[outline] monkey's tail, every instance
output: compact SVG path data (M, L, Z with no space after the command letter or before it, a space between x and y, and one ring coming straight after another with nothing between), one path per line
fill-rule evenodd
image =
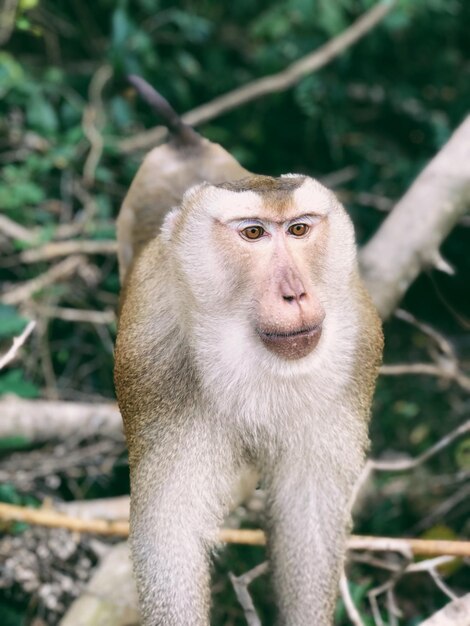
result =
M164 124L176 140L184 144L199 144L201 140L201 136L191 127L183 122L181 118L163 96L152 87L149 83L139 76L135 75L129 75L127 79L146 103L158 114Z

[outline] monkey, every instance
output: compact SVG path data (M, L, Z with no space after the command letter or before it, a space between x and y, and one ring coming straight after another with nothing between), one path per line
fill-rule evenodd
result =
M306 174L291 174L275 177L249 173L226 151L185 126L172 108L139 79L133 82L161 115L172 133L169 141L148 153L123 202L117 225L120 272L123 281L115 356L115 385L128 445L131 486L130 543L143 626L209 626L211 557L220 527L243 477L252 476L252 486L259 480L266 492L265 530L279 624L283 626L331 626L350 525L352 489L366 459L371 401L382 353L382 332L379 318L359 275L353 224L334 193Z

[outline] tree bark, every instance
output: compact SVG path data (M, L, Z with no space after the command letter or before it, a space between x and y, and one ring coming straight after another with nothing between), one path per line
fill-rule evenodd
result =
M95 572L88 584L85 592L71 606L58 626L137 626L140 622L137 608L137 598L127 544L123 542L110 549Z
M423 622L422 622L420 626L470 626L470 593L462 597L449 603L442 609Z
M38 400L25 400L12 395L0 399L0 439L19 437L27 439L32 443L39 443L57 439L63 440L78 433L83 437L99 434L123 439L122 422L117 405L113 403L81 403Z
M433 267L452 273L452 268L440 257L439 246L470 205L470 116L468 116L433 160L429 163L368 243L361 249L360 258L362 273L369 291L383 319L391 314L411 284L423 269Z

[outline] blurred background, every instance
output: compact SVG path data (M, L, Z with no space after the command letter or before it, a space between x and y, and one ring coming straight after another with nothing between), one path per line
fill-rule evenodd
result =
M21 398L100 403L113 400L113 346L119 285L114 248L114 219L143 154L141 133L160 122L126 82L126 73L137 73L154 85L179 112L186 112L256 78L278 72L341 32L374 3L368 0L265 0L224 3L213 0L158 0L108 1L3 0L0 4L0 212L9 222L0 224L0 274L5 297L0 308L0 348L3 353L31 318L38 322L23 351L0 374L0 394L15 394ZM288 89L243 105L197 127L205 137L220 143L251 171L273 175L298 171L318 177L337 191L354 221L359 245L367 241L428 161L437 153L470 109L470 3L460 0L401 0L381 24L328 65ZM469 417L468 377L470 363L468 270L470 265L470 218L463 218L442 245L443 256L456 270L454 277L434 271L420 275L400 305L414 317L391 318L385 325L385 363L440 362L439 342L425 323L445 338L456 355L464 384L438 376L410 375L380 377L371 430L373 458L420 454ZM127 460L123 440L80 431L71 439L54 435L39 443L19 435L0 439L0 501L34 505L116 497L128 494ZM93 538L0 521L0 621L3 626L58 624L71 601L79 595L101 555ZM370 535L466 538L470 531L470 436L466 436L413 472L377 474L364 495L356 514L355 532ZM238 626L246 623L226 572L242 573L263 559L264 550L234 545L216 556L213 624ZM383 624L417 625L449 600L426 572L405 576L393 590L401 615L392 618L381 603ZM348 572L352 594L366 625L381 624L371 610L367 595L391 575L370 563L351 562ZM458 559L438 571L456 595L469 591L468 563ZM264 624L273 623L273 601L267 577L253 583L253 597ZM48 243L86 242L52 258L47 256ZM337 624L349 624L342 601L338 601ZM16 289L46 275L46 280L24 293ZM242 523L257 526L250 511Z

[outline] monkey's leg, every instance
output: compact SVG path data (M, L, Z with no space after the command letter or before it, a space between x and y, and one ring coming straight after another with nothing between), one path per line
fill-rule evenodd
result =
M131 530L130 543L140 602L143 626L208 626L210 606L210 552L217 538L217 532L226 509L231 477L231 452L220 448L220 442L213 442L209 431L180 433L175 426L174 432L163 432L157 439L163 443L146 451L133 470L131 477Z
M349 527L349 489L340 489L331 476L331 472L320 476L319 468L300 466L298 457L295 461L284 463L277 467L275 476L268 483L267 521L268 547L279 614L279 624L283 626L332 626L338 583L344 559L346 534Z

